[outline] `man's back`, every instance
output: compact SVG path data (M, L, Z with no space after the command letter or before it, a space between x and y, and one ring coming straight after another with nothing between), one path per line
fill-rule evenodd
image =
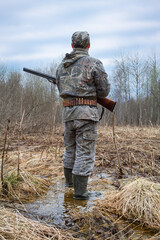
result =
M65 100L69 100L71 101L78 98L84 99L84 101L90 99L96 101L97 97L102 98L107 96L109 92L110 88L110 84L108 82L107 75L101 62L97 59L90 57L85 49L76 49L70 54L66 54L66 56L61 63L58 68L56 76L58 89L61 97ZM65 107L63 111L63 122L64 122L76 119L84 119L96 121L99 121L98 111L96 107L78 104L78 106L76 105L71 107Z
M99 98L106 97L108 94L110 89L110 85L108 83L107 78L107 74L106 74L102 64L98 59L93 58L89 56L86 50L82 49L77 49L79 50L76 50L72 53L67 55L60 65L57 72L57 84L59 89L60 95L63 98L82 97L88 97L92 99L97 99L97 97L101 97Z

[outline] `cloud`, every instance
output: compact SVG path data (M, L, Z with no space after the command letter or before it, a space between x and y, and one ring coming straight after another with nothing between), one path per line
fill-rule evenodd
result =
M159 29L160 24L160 20L145 20L141 19L139 20L130 18L130 14L127 12L117 12L113 13L105 14L107 13L101 13L97 14L90 18L88 22L81 25L85 26L92 34L112 34L114 33L121 34L125 32L129 32L137 30L141 30L143 31L149 29Z
M41 5L35 6L34 5L32 9L32 7L27 9L22 12L18 12L18 17L24 20L32 19L32 18L36 20L36 18L37 18L42 21L43 21L44 18L48 18L47 19L51 16L53 20L56 16L61 15L62 15L67 11L68 7L67 5L63 4L54 4L54 2L47 4L44 2L43 4L41 1Z
M64 56L64 52L70 51L70 49L68 48L62 48L62 46L61 44L49 45L48 44L41 46L37 47L37 51L33 52L24 53L24 52L21 54L14 54L14 55L9 57L8 59L11 61L22 61L37 60L50 59L57 58L61 56Z
M109 64L114 56L124 48L131 49L137 47L145 49L155 46L159 49L160 31L159 32L160 20L159 13L160 5L158 0L137 1L117 0L112 1L106 0L83 0L79 1L65 0L58 1L58 0L37 1L25 0L21 1L17 0L12 1L6 0L0 2L0 30L1 34L0 41L0 56L12 61L19 61L45 59L52 59L71 51L70 43L72 33L78 30L85 30L89 32L91 36L91 54L95 57L99 57L104 59L105 64Z

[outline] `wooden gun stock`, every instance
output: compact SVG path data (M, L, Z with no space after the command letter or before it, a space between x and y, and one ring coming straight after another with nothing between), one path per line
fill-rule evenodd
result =
M99 104L105 108L106 108L110 111L113 112L114 108L115 108L116 102L110 99L106 98L98 98L97 101Z
M36 71L31 69L25 68L23 68L23 72L24 71L31 74L41 77L45 78L50 82L56 84L56 77L52 76L39 72ZM97 102L105 108L112 112L113 112L114 108L116 104L116 102L114 102L114 101L107 98L99 98L98 97Z

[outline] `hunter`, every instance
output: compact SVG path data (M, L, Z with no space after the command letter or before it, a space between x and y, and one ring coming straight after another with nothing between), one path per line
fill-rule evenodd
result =
M70 187L74 186L74 199L88 199L90 194L87 189L88 178L92 171L95 159L95 146L97 135L97 127L99 119L97 104L97 98L105 98L109 93L110 89L110 85L108 81L108 76L101 61L95 58L89 56L90 40L89 32L80 31L73 33L72 38L71 45L73 49L71 53L67 53L59 66L58 66L56 74L57 84L60 96L63 100L63 116L62 116L64 124L64 139L65 149L63 157L63 163L65 179L65 186Z

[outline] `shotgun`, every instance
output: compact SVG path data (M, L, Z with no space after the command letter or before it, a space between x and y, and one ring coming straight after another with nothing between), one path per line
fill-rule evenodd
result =
M49 74L43 74L45 73L38 72L34 70L26 68L23 68L23 72L24 71L31 74L41 77L42 77L46 79L50 82L54 84L56 84L56 77L48 75ZM110 99L106 98L98 98L97 101L101 106L107 109L112 112L113 112L114 108L115 108L116 102Z

